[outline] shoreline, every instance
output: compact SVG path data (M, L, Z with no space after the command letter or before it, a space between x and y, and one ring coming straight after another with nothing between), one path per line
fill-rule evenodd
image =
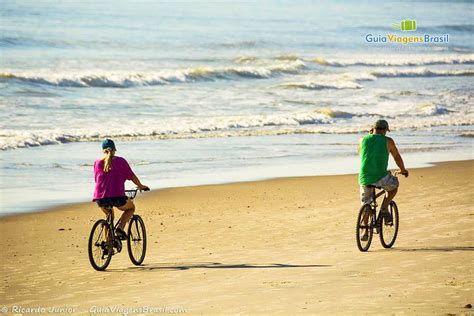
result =
M202 184L177 186L155 189L150 190L152 191L146 193L146 195L152 195L158 192L168 190L179 189L194 188L212 186L221 186L239 184L264 182L278 180L289 180L301 178L326 177L341 176L349 176L356 175L359 173L341 173L343 174L314 175L292 176L279 177L267 178L252 180L221 182ZM71 202L48 207L40 207L34 211L0 214L0 221L5 218L34 215L35 214L59 211L65 208L80 207L84 207L90 205L96 205L92 200L89 202L87 201ZM427 166L411 168L407 170L412 170L428 168L432 168L442 164L447 164L455 162L463 162L474 161L474 159L467 159L463 160L455 160L435 162L423 163ZM393 171L393 168L389 169Z
M135 142L126 142L121 145L120 155L127 158L134 171L143 182L154 189L212 184L232 183L244 181L252 181L284 177L348 174L357 173L359 161L355 145L358 135L344 135L312 136L302 135L270 136L264 139L256 137L230 138L224 142L220 139L189 140L155 143L151 141ZM15 186L3 188L1 211L14 214L47 209L69 203L89 202L94 185L91 173L91 162L100 157L95 143L73 143L66 146L48 146L33 148L24 152L16 151L5 153L4 160L12 163L6 163L2 169L5 182L15 182ZM403 149L403 155L406 165L412 168L428 166L432 162L473 159L472 152L461 149L472 145L470 140L458 140L451 137L437 138L432 141L424 134L404 135L393 132L399 147ZM41 162L31 164L26 156L30 150L32 155L42 157ZM395 168L394 162L390 162L389 167ZM50 186L51 182L55 184L54 190ZM268 142L275 144L268 147ZM76 151L82 154L77 156Z
M471 266L474 259L474 208L471 194L460 194L460 190L472 192L474 184L471 180L474 169L474 160L440 163L431 168L412 169L409 178L400 178L401 186L396 199L400 214L400 231L393 249L384 249L376 237L369 252L361 253L355 244L354 229L357 211L360 207L356 175L281 178L263 181L164 189L139 197L135 204L146 225L148 246L143 266L133 266L125 250L115 256L106 272L96 272L90 265L87 254L88 238L92 224L103 216L94 203L70 205L38 214L26 214L0 219L2 259L0 277L1 304L10 309L14 306L31 307L69 306L84 314L94 306L122 306L127 309L145 306L181 307L191 314L301 314L404 313L466 313L465 305L471 304L474 285ZM99 293L115 293L112 297Z

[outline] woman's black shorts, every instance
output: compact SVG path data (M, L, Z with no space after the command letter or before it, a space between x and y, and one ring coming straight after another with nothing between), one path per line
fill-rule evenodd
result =
M128 198L125 196L121 197L117 197L105 198L96 200L96 204L97 203L99 207L105 207L109 206L120 207L126 204Z

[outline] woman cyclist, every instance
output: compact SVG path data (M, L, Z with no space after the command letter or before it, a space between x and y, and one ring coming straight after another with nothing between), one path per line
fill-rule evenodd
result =
M147 186L143 185L133 172L125 159L121 157L115 156L116 148L114 142L110 139L105 139L102 143L102 149L105 157L95 161L94 166L95 189L93 199L107 216L109 210L104 206L113 205L123 212L116 230L117 236L122 239L126 239L126 234L124 230L125 226L133 215L135 208L133 201L126 196L124 184L126 180L130 180L136 185L139 190L149 190Z

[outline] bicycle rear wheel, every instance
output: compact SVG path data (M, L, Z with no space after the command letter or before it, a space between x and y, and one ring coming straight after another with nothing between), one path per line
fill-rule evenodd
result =
M92 266L95 270L102 271L106 269L109 264L111 260L113 249L111 245L112 237L112 233L106 220L102 219L96 222L93 226L89 237L88 250L89 260Z
M131 220L128 229L128 240L127 247L130 258L133 264L137 265L141 265L144 260L146 252L147 241L146 236L146 232L144 223L142 219L139 215L134 215Z
M395 202L391 201L388 209L393 219L392 224L387 224L384 217L381 226L380 239L381 243L384 248L391 248L395 242L398 233L399 223L399 219L398 208Z
M356 226L356 237L357 245L360 251L364 252L368 250L371 244L373 236L373 214L372 210L370 206L366 204L361 207L358 216ZM361 240L365 238L367 240Z

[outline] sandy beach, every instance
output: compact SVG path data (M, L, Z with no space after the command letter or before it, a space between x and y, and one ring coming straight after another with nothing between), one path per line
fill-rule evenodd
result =
M355 224L359 201L356 175L285 178L254 182L164 189L141 195L136 200L138 212L145 220L149 241L147 255L143 266L133 267L125 250L115 256L106 272L97 272L91 268L87 255L87 241L91 225L102 216L94 203L70 205L40 213L0 218L1 279L0 304L11 312L13 307L73 308L76 313L86 313L103 308L159 307L183 310L189 314L306 314L473 313L465 305L473 303L474 220L473 191L474 162L468 161L441 163L429 168L413 169L409 178L400 178L401 188L396 198L400 211L400 233L393 249L383 249L376 235L369 253L359 253L355 243Z

